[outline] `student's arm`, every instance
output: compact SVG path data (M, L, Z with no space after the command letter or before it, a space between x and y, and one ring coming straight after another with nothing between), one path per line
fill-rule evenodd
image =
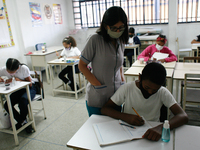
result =
M80 58L80 54L79 56L75 56L69 57L67 58L78 59Z
M200 43L200 41L198 41L194 39L191 41L191 44L198 43Z
M32 87L32 83L31 78L30 76L26 78L24 79L26 80L22 80L16 77L15 78L16 81L26 81L31 83L29 86L30 87Z
M180 126L188 122L188 117L184 110L176 103L170 107L170 109L174 115L174 117L173 118L169 120L170 128L171 130ZM162 132L163 124L161 124L153 128L147 130L145 134L144 133L143 138L146 138L150 140L157 141L161 138Z
M168 62L177 61L177 58L175 54L168 48L167 49L167 53L169 54L168 58L165 58L165 62Z
M139 59L140 58L144 58L144 61L148 61L151 57L151 46L149 46L144 50L143 51L138 57L138 61Z
M107 103L102 107L101 112L104 116L105 115L109 116L113 118L122 120L128 123L133 125L137 125L139 126L144 124L144 120L140 117L136 115L129 114L120 112L114 109L119 105L116 105L110 98Z
M92 85L96 86L100 86L101 84L96 78L90 71L87 67L87 64L83 61L80 59L78 66L79 70L83 73L86 78Z
M139 44L140 48L141 47L141 43L138 37L136 35L134 38L134 42L135 44Z
M121 77L121 81L124 82L125 81L124 76L123 66L121 66L120 71Z

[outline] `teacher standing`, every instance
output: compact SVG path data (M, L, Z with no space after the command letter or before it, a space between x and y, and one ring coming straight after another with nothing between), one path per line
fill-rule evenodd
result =
M89 82L87 86L86 97L86 106L90 117L93 114L101 114L101 108L109 99L121 85L125 82L123 72L123 68L124 46L128 41L128 32L127 17L123 9L117 6L113 6L106 10L103 17L100 28L97 31L89 40L81 54L79 65L79 69L85 76ZM87 67L90 62L92 67L92 71L91 73ZM120 108L115 108L118 109Z

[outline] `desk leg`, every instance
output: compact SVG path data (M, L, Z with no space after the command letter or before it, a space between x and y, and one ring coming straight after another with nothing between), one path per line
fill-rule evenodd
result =
M73 73L74 85L75 94L75 98L78 99L77 92L76 80L75 71L75 65L73 65L72 68Z
M30 110L30 114L29 114L30 116L30 120L33 121L32 126L35 132L36 132L36 129L35 122L32 109L31 102L31 98L29 89L29 85L26 86L26 91L28 98L29 106Z
M49 65L50 71L50 77L52 88L52 95L55 96L54 93L54 83L52 78L53 70L51 65Z
M11 106L10 97L10 93L9 95L5 95L7 102L9 113L12 127L15 141L16 146L17 145L19 145L19 143L16 129L15 124L15 122L12 109Z
M136 60L136 48L134 48L134 63ZM131 64L130 64L131 66L133 65Z
M167 81L167 89L172 93L173 88L172 87L172 78L168 78Z
M47 83L50 84L50 83L49 70L48 71L49 67L46 63L45 69L46 67L46 73Z

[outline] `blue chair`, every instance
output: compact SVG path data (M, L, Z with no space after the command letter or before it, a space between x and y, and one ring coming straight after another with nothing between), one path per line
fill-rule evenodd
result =
M42 46L44 46L44 43L39 43L35 45L35 47L36 51L41 50L42 50Z

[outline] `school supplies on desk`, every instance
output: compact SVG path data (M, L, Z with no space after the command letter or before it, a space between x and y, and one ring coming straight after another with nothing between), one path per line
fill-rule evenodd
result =
M145 124L141 126L133 126L127 123L120 120L116 120L107 122L93 124L93 128L94 130L100 146L103 146L115 144L123 142L125 142L137 139L141 139L145 132L150 128L151 128L151 125L143 118L145 120ZM120 125L120 123L126 124L128 126L122 125ZM130 128L129 126L135 127L136 128Z
M66 63L75 63L79 61L79 59L74 59L66 58ZM64 61L64 58L60 58L61 61Z
M134 108L132 106L132 108L139 117L140 117L140 116Z
M155 52L152 56L152 60L154 58L157 60L164 59L168 57L170 55L166 53Z

